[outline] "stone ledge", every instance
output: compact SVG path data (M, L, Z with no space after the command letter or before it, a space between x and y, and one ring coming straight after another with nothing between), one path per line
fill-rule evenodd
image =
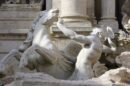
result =
M28 34L26 33L30 30L28 29L0 29L0 34L19 34L17 35L24 34Z
M13 85L14 86L127 86L123 84L115 84L109 83L104 81L104 82L94 80L82 81L64 81L66 80L62 81L64 80L53 81L49 81L35 80L18 80L20 81L15 81ZM12 85L7 85L10 86Z
M0 42L0 54L5 54L12 50L12 49L16 49L24 42L21 40L4 40L6 41L2 40Z
M0 40L9 41L11 40L16 41L22 40L22 41L26 39L26 35L24 34L19 35L15 34L0 34Z
M33 18L0 18L0 21L33 21L35 19Z
M40 4L2 4L1 8L0 6L0 11L10 11L8 10L14 11L12 10L19 11L40 11L41 9Z
M14 11L10 10L12 11L0 11L0 19L13 19L17 18L15 19L20 18L20 19L24 18L31 19L29 18L33 19L36 18L36 17L39 13L41 11ZM11 15L6 15L9 14Z

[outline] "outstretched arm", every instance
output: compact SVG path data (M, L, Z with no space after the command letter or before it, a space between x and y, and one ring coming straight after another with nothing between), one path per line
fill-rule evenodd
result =
M113 41L109 38L107 38L108 40L108 44L109 42L110 47L109 47L105 45L103 45L103 52L107 53L111 53L116 51L116 44L115 46L114 42L111 42Z
M63 32L65 36L69 37L69 38L82 43L90 43L90 41L87 36L77 34L77 33L70 29L69 29L63 25L63 20L62 22L61 20L57 22L57 25L59 29Z

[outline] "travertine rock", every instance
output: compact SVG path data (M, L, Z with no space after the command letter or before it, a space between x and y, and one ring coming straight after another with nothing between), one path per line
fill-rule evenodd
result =
M36 74L28 73L29 74L20 73L16 74L16 78L17 77L13 83L6 85L4 86L126 86L130 84L125 81L129 80L129 78L125 78L124 76L128 76L130 73L129 69L123 68L118 68L120 69L111 70L102 75L101 77L88 80L83 80L85 81L81 80L79 81L73 80L75 81L67 80L59 80L54 78L49 75L48 75L41 73L34 73Z
M98 77L105 73L107 70L108 72L108 68L104 65L106 64L101 64L100 62L96 62L98 63L94 64L93 69L95 77Z
M111 70L110 70L106 72L106 73L99 77L99 79L104 80L110 81L114 83L126 83L130 84L130 69L123 67L120 68Z
M116 58L116 63L121 65L122 66L126 66L124 67L130 68L130 52L128 51L124 52L123 52L118 56Z

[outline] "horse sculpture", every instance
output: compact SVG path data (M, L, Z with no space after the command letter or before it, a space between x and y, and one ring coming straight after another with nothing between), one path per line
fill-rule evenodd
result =
M32 45L26 50L25 51L22 55L22 56L20 60L20 67L28 67L30 69L35 69L39 72L43 72L48 74L56 78L62 79L66 79L71 75L72 71L72 65L70 61L69 61L65 58L63 56L59 50L53 43L50 36L49 29L52 24L57 21L58 17L57 13L57 10L51 10L47 12L42 12L37 20L35 24L35 31L33 33L33 38Z

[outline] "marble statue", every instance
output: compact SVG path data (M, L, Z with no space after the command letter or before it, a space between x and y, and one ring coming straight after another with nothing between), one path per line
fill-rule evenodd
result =
M11 50L1 61L0 59L0 78L2 78L6 76L9 76L14 74L14 70L19 67L17 65L20 63L17 61L18 60L16 59L21 57L21 54L18 50L14 49L15 50Z
M49 74L57 78L63 79L67 79L70 76L73 71L75 62L76 62L76 58L78 53L81 48L81 46L80 45L75 43L76 42L70 42L69 46L66 46L65 50L62 51L62 52L57 49L57 48L52 42L49 31L50 26L52 25L55 20L56 22L58 17L57 11L59 10L51 10L49 11L42 11L39 15L34 21L29 32L28 32L26 40L23 43L18 49L15 49L9 52L0 62L0 77L8 76L10 75L14 75L15 71L17 68L19 69L18 65L20 65L20 69L26 67L32 70L35 69L39 72L44 72ZM73 51L72 49L77 49ZM7 70L11 70L10 72ZM78 47L75 47L76 46Z
M108 68L104 65L106 64L103 64L98 61L96 61L98 62L94 64L93 67L94 76L97 77L101 76L103 74L107 71L108 71Z
M35 27L35 31L34 29L33 36L32 45L24 51L24 52L21 57L20 62L20 68L26 67L32 70L35 69L39 72L43 72L48 74L56 78L63 79L67 79L71 74L73 70L72 63L70 61L63 57L63 56L59 50L53 43L50 36L49 29L52 24L57 21L58 17L57 10L51 9L53 10L51 10L47 12L41 12L41 13L36 20Z
M0 73L2 74L5 71L10 70L15 65L19 65L20 69L25 67L31 70L35 70L38 72L42 72L50 75L58 79L69 79L84 80L99 76L104 73L107 69L105 66L98 62L102 52L110 53L116 50L116 48L114 44L111 39L114 38L114 34L111 28L110 27L102 28L95 27L92 32L89 36L80 35L75 32L71 30L66 28L60 20L57 23L58 28L67 36L68 36L72 39L78 42L83 43L84 46L82 47L79 45L71 42L71 44L65 49L63 54L57 47L56 47L52 41L49 31L50 26L55 22L58 20L58 11L57 9L53 9L49 11L42 11L39 15L34 21L28 34L27 38L20 47L16 50L10 52L0 63ZM108 47L104 45L103 44L106 39L111 47ZM13 60L20 61L18 64L14 63L15 64L11 64ZM77 50L71 53L69 52L70 48L72 49L76 49ZM75 65L75 72L74 70L74 66L72 65ZM76 47L80 49L73 48ZM102 73L97 73L100 72Z
M93 29L92 33L88 36L80 35L70 29L69 29L63 25L63 21L61 20L60 19L57 23L58 28L63 32L65 36L67 36L71 39L84 44L84 46L79 53L77 57L77 61L75 66L75 70L71 77L70 78L70 79L83 80L90 79L94 77L93 66L96 62L98 62L99 59L104 48L103 49L103 44L106 39L107 39L109 44L110 44L111 48L109 50L105 48L104 53L105 51L107 52L112 51L116 51L116 50L115 46L113 46L114 44L111 39L114 38L114 34L111 28L110 27L102 28L97 28L97 27Z

